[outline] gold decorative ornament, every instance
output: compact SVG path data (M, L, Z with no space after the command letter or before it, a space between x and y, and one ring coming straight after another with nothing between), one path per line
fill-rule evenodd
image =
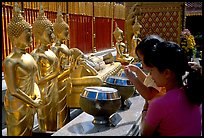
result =
M30 54L26 52L26 48L32 44L32 35L31 28L30 24L26 22L22 16L19 8L17 2L15 2L14 12L13 17L11 21L8 26L8 34L14 47L12 52L5 59L3 63L4 76L6 81L7 89L4 100L4 105L6 113L7 136L31 136L33 128L34 120L34 115L36 110L41 104L41 98L40 91L37 85L34 80L35 80L37 73L37 64L33 58Z

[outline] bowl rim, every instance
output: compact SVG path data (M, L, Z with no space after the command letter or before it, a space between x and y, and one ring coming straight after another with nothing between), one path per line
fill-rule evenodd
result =
M85 98L89 100L97 102L95 101L108 101L121 100L121 96L119 94L119 97L114 99L95 99L82 96L82 92L80 95L80 98Z
M126 87L130 87L128 86L133 87L135 86L133 84L129 85L123 85L115 84L107 82L104 83L115 86Z

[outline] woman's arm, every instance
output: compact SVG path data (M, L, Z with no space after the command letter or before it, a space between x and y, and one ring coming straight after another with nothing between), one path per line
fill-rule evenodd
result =
M145 117L147 113L147 111L143 111L142 113L141 128L140 130L141 136L153 136L155 132L156 128L152 127L145 122Z

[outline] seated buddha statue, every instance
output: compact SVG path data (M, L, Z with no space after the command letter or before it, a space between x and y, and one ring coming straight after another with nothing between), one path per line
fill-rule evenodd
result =
M69 31L69 27L67 23L63 20L63 16L60 10L60 6L58 11L57 16L55 23L53 25L54 29L54 33L56 37L56 39L55 43L52 44L51 49L55 54L58 58L60 65L59 73L58 78L58 97L59 99L57 101L57 129L59 129L65 125L69 120L69 111L66 102L67 104L68 95L70 95L71 91L71 81L69 76L70 74L71 69L69 66L69 58L71 55L71 53L67 45L64 44L64 41L68 39Z
M53 30L53 25L50 20L48 20L44 13L41 3L38 17L36 19L33 24L33 33L37 43L37 47L31 53L37 63L38 69L38 73L36 81L40 89L41 93L42 104L40 108L37 109L37 115L39 127L40 132L52 131L56 131L57 129L57 114L58 92L58 77L60 70L58 59L54 52L49 49L48 45L51 45L54 41L55 36Z
M127 48L125 44L121 41L123 41L123 31L117 26L117 22L116 24L116 27L114 32L113 32L116 42L115 46L117 51L116 56L116 60L120 62L121 62L122 66L123 64L125 65L133 62L134 61L134 57L130 56L127 52Z
M130 55L134 57L136 60L137 58L137 57L135 53L135 50L137 46L141 41L140 37L139 39L140 30L142 27L138 21L137 20L137 15L135 18L135 22L133 26L132 27L134 34L132 38L132 52L131 50Z
M8 36L12 43L13 49L11 53L7 56L3 62L3 68L7 89L4 99L4 104L6 115L7 136L31 136L34 122L34 117L35 111L41 104L41 98L40 91L37 84L34 81L37 74L37 64L33 58L30 54L26 52L26 49L32 45L32 33L31 28L32 30L31 24L27 23L21 14L20 7L19 9L18 5L16 1L14 7L13 17L8 26Z

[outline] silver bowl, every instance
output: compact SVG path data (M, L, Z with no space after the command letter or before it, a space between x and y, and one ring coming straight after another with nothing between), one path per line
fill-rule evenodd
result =
M106 80L106 85L104 86L111 87L117 89L119 94L121 97L121 108L123 109L125 108L125 104L124 102L130 97L134 94L135 90L135 89L134 85L130 82L128 78L119 76L109 76Z
M116 112L117 112L118 109L120 109L121 103L121 96L119 96L118 91L118 90L113 88L107 87L99 87L96 86L92 87L86 87L82 93L80 95L80 99L79 103L82 110L87 113L93 116L94 116L94 118L92 122L94 124L105 124L109 123L109 117Z

